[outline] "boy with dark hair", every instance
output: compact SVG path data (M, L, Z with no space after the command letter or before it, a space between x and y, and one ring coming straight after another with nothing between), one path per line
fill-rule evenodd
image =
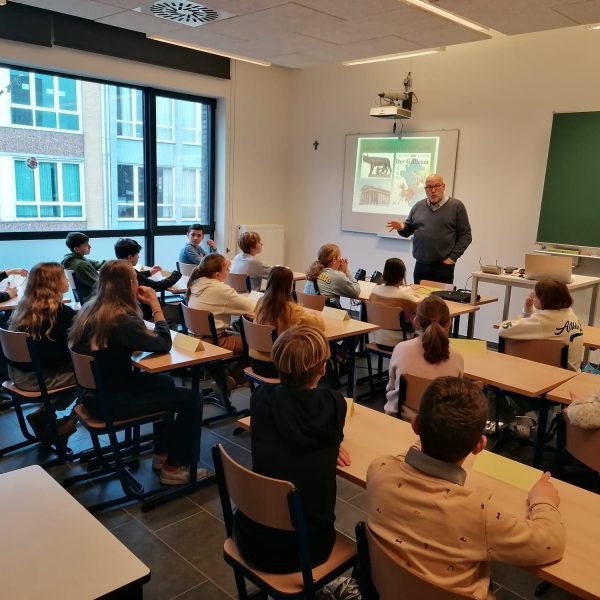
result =
M98 280L98 272L101 267L106 261L97 261L91 260L85 257L91 252L91 246L89 243L89 238L86 234L79 232L70 232L67 236L65 242L71 252L65 255L61 263L65 269L72 270L77 278L82 298L80 298L81 304L85 303L93 294Z
M422 450L411 447L405 456L383 456L372 462L367 473L368 523L374 533L403 568L428 581L452 592L483 600L495 598L490 591L489 561L495 560L523 566L549 563L561 559L565 546L565 532L558 509L559 501L558 492L549 480L549 473L545 473L531 489L527 497L528 511L521 514L512 513L494 499L491 490L464 486L466 474L461 465L470 453L477 454L485 449L486 439L483 433L487 415L487 402L482 392L474 383L455 377L441 377L434 380L424 393L418 414L413 421L413 429L420 437Z
M155 265L150 270L136 270L136 274L139 285L149 287L154 290L160 292L167 290L173 286L182 276L180 272L176 270L172 271L169 276L160 280L151 279L151 277L162 270L160 266ZM142 247L136 240L129 238L120 238L115 244L115 254L118 259L127 260L134 267L138 264L140 251ZM141 306L143 315L146 320L153 320L152 318L150 306L142 303Z
M189 264L199 264L204 256L208 253L200 245L204 238L204 230L202 225L198 223L194 223L188 227L187 236L188 242L181 251L178 259L180 263ZM217 252L217 247L215 241L210 239L206 241L210 253L214 253Z

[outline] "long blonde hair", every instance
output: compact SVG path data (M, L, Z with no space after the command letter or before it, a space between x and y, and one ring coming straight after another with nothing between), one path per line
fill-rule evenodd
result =
M97 294L89 300L79 312L75 320L68 338L70 347L89 337L89 346L92 351L106 349L112 329L121 317L129 315L138 315L141 319L141 311L135 297L131 283L136 279L135 271L129 262L125 260L109 260L100 268Z
M309 281L315 280L324 269L331 266L334 261L339 258L341 254L340 249L336 244L325 244L319 248L317 260L310 266L306 274Z
M58 312L62 304L63 296L60 285L65 276L63 266L55 262L37 263L30 271L23 296L12 315L9 328L13 331L22 331L27 333L35 340L40 340L45 337L50 338L50 334L56 323Z

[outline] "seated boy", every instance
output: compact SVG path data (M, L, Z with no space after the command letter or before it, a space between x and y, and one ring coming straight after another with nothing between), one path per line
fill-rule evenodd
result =
M515 514L495 499L489 489L464 486L466 474L461 465L470 453L477 454L485 448L486 439L483 434L487 413L486 400L481 390L473 383L456 377L441 377L434 380L424 393L418 414L413 421L413 430L420 436L422 451L412 446L404 456L383 456L372 462L367 473L368 523L374 533L394 556L402 567L431 582L452 592L483 600L495 598L490 591L489 561L495 560L518 565L544 564L561 559L565 546L565 532L558 509L559 497L546 472L531 489L527 497L528 514Z
M78 280L80 290L83 297L79 299L81 304L85 303L94 293L96 284L98 280L98 272L105 261L94 261L85 257L91 252L91 246L89 242L89 238L86 234L79 232L70 232L67 236L65 242L71 252L65 255L61 263L65 269L73 270Z
M189 226L188 229L187 236L188 242L181 251L178 259L180 263L189 264L199 264L204 256L208 253L200 245L204 238L204 230L201 224L196 223ZM212 239L207 240L207 244L210 253L218 252L216 244Z

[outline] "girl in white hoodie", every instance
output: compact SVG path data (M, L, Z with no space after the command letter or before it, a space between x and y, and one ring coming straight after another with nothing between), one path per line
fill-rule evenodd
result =
M557 340L568 344L568 365L571 370L579 372L582 357L583 345L583 331L581 323L571 307L573 301L566 284L553 279L546 279L536 283L533 293L527 297L523 310L522 319L510 320L505 321L501 324L499 333L500 337L525 340Z
M234 355L243 354L243 348L241 336L227 333L233 315L253 314L253 304L247 297L239 295L234 289L225 283L230 270L231 261L220 254L209 254L204 257L200 263L193 271L188 283L186 298L187 303L190 308L210 311L213 315L219 340L219 346L233 351Z

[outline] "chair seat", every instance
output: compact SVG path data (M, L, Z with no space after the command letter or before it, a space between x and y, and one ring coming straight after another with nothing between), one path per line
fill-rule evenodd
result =
M368 352L390 358L392 356L393 350L388 350L384 348L373 342L368 342L365 347Z
M257 570L250 566L242 557L235 542L232 538L227 538L224 544L224 557L229 564L234 563L253 573L279 593L289 595L300 594L304 590L301 571L287 574L272 574ZM357 555L357 549L355 541L336 530L336 541L328 560L312 570L313 580L317 583L336 569L346 563L351 563Z
M9 380L2 383L2 387L8 391L24 397L24 398L37 399L41 397L41 393L38 391L31 391L23 390L16 386L12 381ZM70 390L75 388L76 386L72 385L63 387L50 389L47 390L49 395L54 395L66 391Z
M90 415L84 405L78 404L74 409L75 412L80 420L86 428L94 430L97 433L106 429L106 425L104 421L95 418ZM134 424L142 420L146 422L157 420L164 417L169 413L163 411L161 412L153 413L137 417L115 421L113 422L116 429L125 427L129 424Z
M265 383L274 385L280 383L280 378L270 378L259 375L255 373L251 367L244 368L244 376L248 379L261 383Z

